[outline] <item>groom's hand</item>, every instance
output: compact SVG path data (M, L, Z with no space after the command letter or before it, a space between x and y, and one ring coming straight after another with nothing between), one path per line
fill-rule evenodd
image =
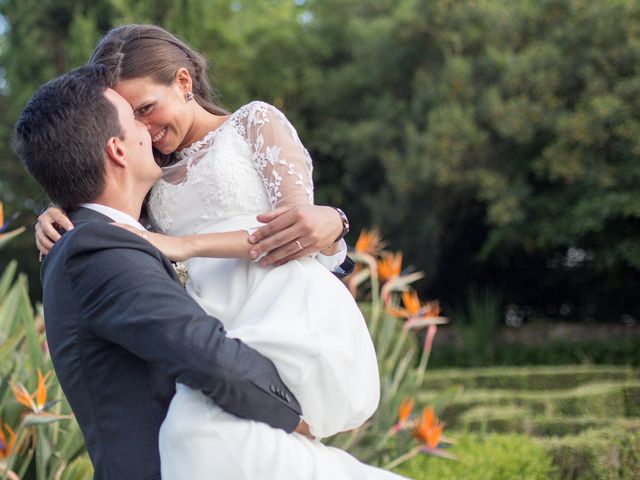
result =
M305 436L306 437L311 440L315 440L315 437L311 434L309 425L303 420L301 420L297 427L294 431L295 432Z
M270 252L260 262L262 266L275 265L280 265L289 261L309 254L329 249L328 254L333 254L330 250L334 245L334 241L342 231L342 222L340 216L336 210L330 207L310 205L280 207L257 217L258 221L267 224L257 230L250 236L249 240L254 246L251 250L254 259L266 252Z

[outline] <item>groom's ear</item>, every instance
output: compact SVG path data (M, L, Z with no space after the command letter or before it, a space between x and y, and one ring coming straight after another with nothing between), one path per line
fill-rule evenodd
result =
M125 152L124 145L121 139L117 137L110 137L107 142L105 150L106 155L108 160L122 167L126 166L127 162Z

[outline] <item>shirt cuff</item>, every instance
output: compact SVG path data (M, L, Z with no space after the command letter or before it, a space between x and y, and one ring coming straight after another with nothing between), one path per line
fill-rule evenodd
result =
M338 243L338 250L335 254L331 255L326 255L319 253L315 258L326 268L332 272L336 272L339 266L345 261L347 254L347 246L345 240L341 239Z

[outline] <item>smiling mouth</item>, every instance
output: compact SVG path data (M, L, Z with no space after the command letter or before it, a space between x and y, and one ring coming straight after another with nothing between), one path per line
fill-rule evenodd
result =
M154 135L152 137L152 141L153 143L157 143L158 142L164 138L167 132L167 128L166 127Z

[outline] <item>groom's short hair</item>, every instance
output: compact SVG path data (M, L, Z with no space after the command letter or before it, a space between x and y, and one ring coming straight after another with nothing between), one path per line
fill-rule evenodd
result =
M45 190L53 202L64 209L71 210L86 202L91 202L103 192L105 185L105 147L109 138L124 136L116 108L103 93L112 85L111 74L103 65L88 65L73 70L47 83L37 90L25 107L16 123L13 143L14 149L29 172Z

